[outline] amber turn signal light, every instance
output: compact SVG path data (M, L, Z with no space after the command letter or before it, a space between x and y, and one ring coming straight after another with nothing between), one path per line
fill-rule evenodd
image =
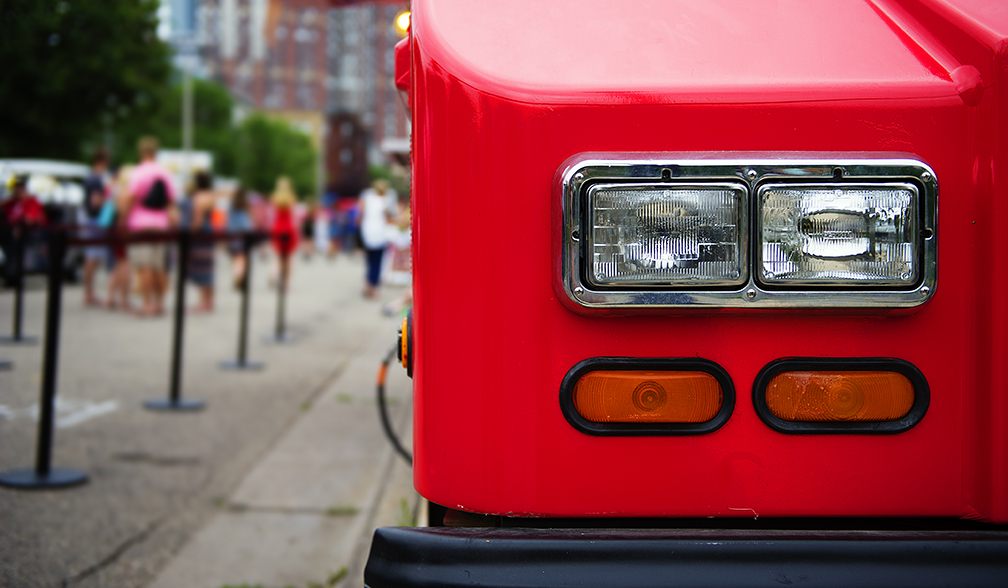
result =
M899 373L879 371L791 371L778 374L767 384L766 395L767 408L778 418L789 421L890 421L902 418L910 411L914 400L914 387L907 377Z
M735 392L731 378L721 366L709 360L698 358L652 358L596 357L581 361L565 375L560 388L560 407L567 422L582 433L606 436L630 436L695 435L713 433L730 419L735 403Z
M412 327L413 323L412 316L412 308L410 308L402 322L399 334L397 349L398 358L403 367L407 370L407 374L411 379L413 376L413 342Z
M784 433L898 433L912 428L923 418L929 403L929 389L923 374L913 365L903 360L883 358L792 358L774 361L761 371L754 383L754 405L760 418L772 428Z
M676 372L660 372L637 370L603 370L585 373L578 381L574 390L574 404L577 411L587 420L598 423L702 423L710 420L721 410L723 395L720 384L711 374L700 371Z

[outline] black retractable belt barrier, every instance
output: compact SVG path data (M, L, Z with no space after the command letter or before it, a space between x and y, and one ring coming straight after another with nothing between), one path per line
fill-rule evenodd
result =
M58 357L63 269L63 262L67 245L65 232L53 229L49 234L48 294L44 343L43 368L39 417L39 428L35 469L11 470L0 472L0 485L26 489L59 488L87 482L87 474L78 470L50 467L52 450Z
M15 286L12 331L12 335L0 337L0 344L17 345L28 345L37 343L37 338L23 335L22 331L24 288L24 243L26 236L26 227L22 223L16 227L12 234L12 273ZM54 263L52 252L50 252L50 265Z
M237 359L233 361L222 361L220 365L223 369L234 370L260 370L263 366L262 362L247 361L247 345L248 323L250 288L251 281L252 255L251 247L252 243L252 235L246 234L243 238L243 250L245 258L245 274L241 283L242 296Z
M268 335L264 338L266 342L279 344L295 342L296 338L286 332L286 318L285 314L286 304L286 296L288 285L288 276L281 271L278 279L277 300L277 308L274 333ZM279 237L281 244L281 255L286 252L290 237L290 233L282 233Z
M179 242L178 271L176 289L171 370L169 395L168 399L153 399L144 402L144 406L150 410L163 411L199 411L206 405L203 401L181 398L181 391L182 344L183 340L185 313L185 295L188 270L188 263L191 247L192 233L188 230L183 230L179 236Z

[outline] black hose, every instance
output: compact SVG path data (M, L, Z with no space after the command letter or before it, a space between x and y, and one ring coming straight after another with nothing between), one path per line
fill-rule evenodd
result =
M397 355L398 345L394 345L386 355L380 366L377 381L377 403L382 424L386 435L396 450L412 468L413 462L413 457L404 447L392 427L388 415L385 397L385 379L388 367L393 358Z

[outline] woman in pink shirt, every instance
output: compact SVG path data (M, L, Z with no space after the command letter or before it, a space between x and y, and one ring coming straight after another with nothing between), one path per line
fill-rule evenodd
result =
M155 161L158 147L157 141L152 137L143 137L139 143L140 164L135 167L130 177L128 186L129 200L125 218L126 228L130 233L165 232L176 224L176 198L170 174ZM154 243L137 243L129 246L129 263L136 269L143 305L139 313L143 317L163 314L163 301L168 285L166 269L166 246L164 242Z

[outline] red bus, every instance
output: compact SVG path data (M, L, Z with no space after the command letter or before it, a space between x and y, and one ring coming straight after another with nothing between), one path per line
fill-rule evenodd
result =
M397 83L408 91L412 122L414 308L403 335L404 361L414 378L414 486L432 505L431 528L378 529L365 576L367 586L674 586L803 584L853 586L1008 585L1008 134L1008 6L984 0L715 1L593 0L519 1L413 0L411 33L398 49Z

